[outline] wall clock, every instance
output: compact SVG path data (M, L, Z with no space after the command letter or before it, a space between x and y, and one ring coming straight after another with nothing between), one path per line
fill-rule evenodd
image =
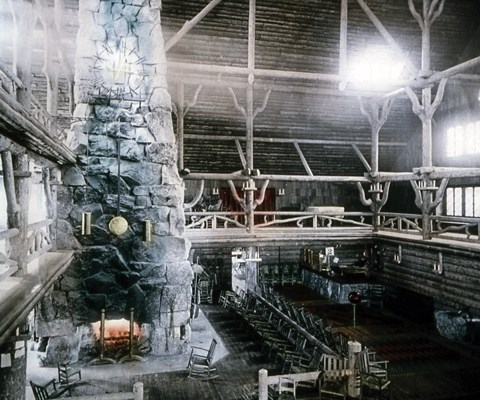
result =
M137 38L133 37L125 37L113 44L106 42L102 43L98 47L97 53L94 58L93 69L94 77L93 86L100 91L101 94L119 98L130 97L134 99L141 96L143 86L145 82L146 75L144 63L146 57L139 57L137 50Z

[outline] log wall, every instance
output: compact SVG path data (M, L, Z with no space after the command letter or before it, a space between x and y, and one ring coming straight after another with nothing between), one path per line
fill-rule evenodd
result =
M320 251L325 252L325 247L333 246L340 265L352 265L365 251L371 257L371 250L375 248L376 252L370 263L375 265L370 269L370 276L391 288L390 293L396 293L399 289L403 295L393 301L410 301L401 297L418 294L423 296L434 304L435 309L449 309L454 310L467 309L471 316L480 316L480 297L478 296L480 284L480 246L473 244L459 244L455 247L450 243L431 242L384 238L378 238L373 241L367 240L346 241L308 240L297 240L291 244L271 245L263 245L258 249L262 260L261 265L273 265L298 264L302 247L311 248L316 254ZM222 289L228 289L231 281L231 251L240 243L233 243L227 246L220 244L204 244L195 244L192 249L195 262L199 258L200 264L216 268L218 286ZM444 272L440 273L434 270L434 264L439 262L441 252ZM399 264L394 258L400 244L402 249L402 259Z
M454 310L467 309L471 315L480 315L480 299L479 295L480 275L480 248L475 243L464 246L460 245L453 247L451 243L421 242L411 242L388 239L375 241L383 252L383 269L375 271L374 275L388 286L398 287L432 297L437 309L450 308ZM394 261L394 254L398 252L399 243L402 248L402 258L401 263ZM434 264L439 262L440 256L443 263L443 271L434 271Z

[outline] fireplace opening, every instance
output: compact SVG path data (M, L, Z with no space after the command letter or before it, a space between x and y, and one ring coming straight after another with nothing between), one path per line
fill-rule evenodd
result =
M91 324L94 342L95 342L95 352L101 356L93 361L103 362L104 361L117 362L129 356L142 353L142 344L143 340L142 329L136 322L127 320L123 318L114 320L105 319Z

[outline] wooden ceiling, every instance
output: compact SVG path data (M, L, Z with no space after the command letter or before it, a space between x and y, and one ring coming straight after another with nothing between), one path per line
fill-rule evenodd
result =
M292 141L298 138L300 147L314 175L361 175L366 170L350 144L356 143L366 159L370 159L371 128L366 118L361 114L358 97L364 93L350 89L339 91L337 82L315 80L256 77L254 88L254 110L262 105L268 89L272 89L264 110L254 119L254 138L260 140L254 142L254 164L262 173L305 175L305 170ZM199 84L204 84L195 104L185 117L185 165L193 172L231 172L241 169L241 161L234 141L227 138L244 138L246 134L245 119L235 107L233 98L227 87L232 86L240 105L245 106L245 77L205 70L176 68L184 63L237 67L247 67L248 41L248 1L223 0L179 42L168 51L170 90L175 101L179 82L185 81L185 101L191 101ZM340 16L340 0L256 0L255 68L322 74L339 74ZM464 61L466 50L478 33L480 3L474 0L458 1L447 0L442 14L434 24L431 31L432 69L440 71ZM407 150L407 144L420 135L420 120L412 113L410 100L404 95L396 98L387 122L380 131L379 169L385 171L400 170L396 159ZM409 10L407 0L369 0L367 4L400 46L416 68L420 70L421 50L421 30ZM386 45L385 41L355 0L350 0L348 14L348 59L352 59L369 45ZM163 0L162 21L166 43L189 20L208 4L208 0L198 1ZM414 1L418 10L422 9L421 1ZM284 144L277 139L287 139Z
M307 175L294 143L297 142L314 175L362 175L366 170L351 144L356 144L366 159L370 160L371 127L359 108L359 97L372 96L373 92L358 91L348 84L346 90L340 92L337 80L306 79L297 73L319 74L334 77L339 73L340 16L341 0L256 0L255 69L292 72L294 77L273 77L256 75L254 85L254 110L266 107L254 118L254 166L264 174ZM185 148L184 165L194 172L217 172L228 173L242 169L241 159L234 139L238 139L245 153L246 121L234 104L233 91L240 106L246 107L247 74L240 70L233 74L220 71L222 67L247 68L249 0L223 0L200 22L167 52L169 88L173 101L177 103L180 84L185 83L185 102L192 102L200 84L196 104L190 108L184 120ZM446 0L444 11L431 28L432 70L441 71L480 54L480 2L476 0ZM379 170L384 171L400 171L405 167L399 159L419 140L421 123L411 110L411 103L405 94L396 97L387 121L380 131ZM415 68L419 69L421 57L421 30L410 12L407 0L369 0L365 2L396 41ZM387 44L355 0L348 0L348 59L352 60L368 46ZM163 0L161 15L165 42L169 41L182 26L198 14L211 0ZM72 66L74 62L76 32L78 28L78 0L63 1L66 10L63 44ZM41 72L42 62L43 34L39 22L35 33L36 69L34 93L41 98L47 89ZM5 28L11 27L7 0L1 0L0 20ZM8 60L12 45L6 36L1 39L0 55ZM68 107L64 104L60 109L61 122L68 126ZM66 100L66 83L63 78L61 97ZM413 0L418 10L422 8L422 0ZM419 166L420 161L414 159L409 165Z

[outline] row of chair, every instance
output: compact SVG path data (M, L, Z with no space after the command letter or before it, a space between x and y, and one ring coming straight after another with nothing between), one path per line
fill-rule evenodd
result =
M346 361L345 357L325 353L326 346L322 345L318 340L313 340L311 336L294 320L296 312L291 309L286 313L287 303L282 303L283 298L271 297L275 304L271 304L268 300L260 301L257 295L241 292L233 307L240 314L262 342L263 349L271 360L282 366L282 373L287 374L317 371L323 371L320 393L332 385L332 380L337 384L339 397L345 398L346 392L346 386L345 375L338 373L333 373L333 367L346 369ZM298 382L299 386L313 387L317 386L317 381ZM279 311L284 317L279 316ZM331 360L337 360L336 364ZM332 392L331 388L327 391ZM281 387L276 389L280 391Z
M346 356L348 352L348 337L329 328L325 328L322 319L292 304L271 290L263 287L265 303L259 300L259 296L241 291L224 293L225 299L225 306L234 308L245 320L261 339L266 353L275 361L282 363L282 372L287 374L314 371L323 371L319 379L320 393L332 398L346 398L346 373L348 365ZM368 349L364 349L356 358L355 369L356 381L362 395L367 394L373 398L390 398L390 381L387 361L378 361L376 354ZM288 319L301 327L337 354L325 354L325 347L314 345L291 324L287 323ZM278 310L288 318L279 318L273 309ZM306 382L301 385L311 386L314 382Z
M301 271L299 267L295 264L290 264L286 265L261 265L259 268L259 282L267 285L272 286L278 284L282 285L289 284L294 284L301 281Z

